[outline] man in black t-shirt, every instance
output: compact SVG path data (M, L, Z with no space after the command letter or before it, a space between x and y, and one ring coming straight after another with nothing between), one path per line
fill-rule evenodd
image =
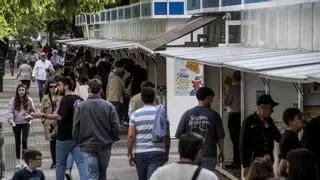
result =
M37 118L38 117L45 119L58 120L58 131L56 137L56 180L64 180L64 175L66 167L68 154L71 153L77 165L79 172L80 180L86 180L87 178L84 159L79 146L74 142L72 138L73 120L74 110L78 103L83 100L80 96L74 95L72 90L74 86L74 83L70 77L62 77L58 82L58 91L65 96L61 99L58 114L45 114L41 113L37 114L33 114L33 117Z
M205 143L203 149L204 153L203 158L201 162L201 167L208 169L213 171L216 165L217 161L217 145L219 146L220 152L219 157L219 161L224 161L224 140L225 134L222 121L220 115L215 111L210 108L214 96L214 92L210 88L206 87L202 87L197 91L196 95L198 102L198 106L195 107L186 111L181 118L180 122L175 135L178 138L184 134L189 132L193 132L197 133L201 135L205 138Z
M277 174L279 175L286 176L287 163L286 158L288 152L294 149L301 148L302 146L300 140L299 142L298 134L305 126L305 121L301 112L298 108L289 108L284 111L283 116L283 120L287 127L286 131L285 131L280 140L279 147L280 147L280 151L279 156L280 162L277 169Z

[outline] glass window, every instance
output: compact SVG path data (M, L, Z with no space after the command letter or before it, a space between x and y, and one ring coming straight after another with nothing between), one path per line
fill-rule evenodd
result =
M227 6L236 5L240 5L241 4L241 0L222 0L222 6Z
M219 7L219 0L203 0L203 8L218 7Z
M188 11L193 10L200 9L200 0L187 0L187 9Z

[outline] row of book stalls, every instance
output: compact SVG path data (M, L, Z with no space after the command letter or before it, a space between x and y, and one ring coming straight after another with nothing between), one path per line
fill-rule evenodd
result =
M226 80L231 77L234 71L241 71L241 120L255 111L257 98L263 94L270 94L280 105L274 109L273 117L279 129L284 130L284 126L282 122L282 112L289 107L297 107L304 111L310 120L320 114L320 59L320 23L315 19L320 18L320 2L293 4L286 6L276 7L264 2L269 5L265 8L253 9L223 13L219 12L188 15L186 11L182 16L174 18L157 18L154 23L151 19L139 19L111 22L104 24L88 26L88 24L82 25L86 37L81 39L58 40L57 43L63 43L69 46L80 46L90 50L94 54L98 55L103 51L107 52L117 59L124 57L135 59L136 63L147 69L149 79L155 83L158 93L162 95L162 102L167 105L169 118L171 126L171 134L175 134L181 115L188 109L194 107L197 103L195 92L200 86L207 86L213 89L215 93L212 108L219 112L222 117L226 134L225 145L226 162L232 162L232 147L227 124L227 108L224 103L228 88ZM220 166L216 169L230 179L241 179L241 173L227 170ZM122 35L110 35L115 32ZM274 152L277 154L277 145Z

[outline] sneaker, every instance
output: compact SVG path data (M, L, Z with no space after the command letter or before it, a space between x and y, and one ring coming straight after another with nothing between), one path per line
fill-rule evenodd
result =
M128 127L129 125L127 121L124 121L123 124L124 126Z
M22 167L21 164L21 160L19 159L17 159L16 166L17 169L20 169Z
M71 171L70 170L66 170L65 175L66 180L72 180Z
M52 163L51 167L50 165L50 169L55 169L56 166L55 163Z

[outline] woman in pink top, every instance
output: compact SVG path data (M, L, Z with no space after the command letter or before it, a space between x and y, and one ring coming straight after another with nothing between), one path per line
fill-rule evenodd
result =
M9 101L8 110L8 114L7 116L9 124L12 125L15 139L15 148L16 150L17 166L15 167L20 168L24 162L20 159L21 155L21 142L22 144L22 152L26 151L27 149L27 141L29 133L30 127L30 125L32 118L29 114L36 111L35 110L34 105L32 100L28 95L27 88L22 84L21 84L17 87L15 96ZM21 140L21 133L22 135L22 143Z

